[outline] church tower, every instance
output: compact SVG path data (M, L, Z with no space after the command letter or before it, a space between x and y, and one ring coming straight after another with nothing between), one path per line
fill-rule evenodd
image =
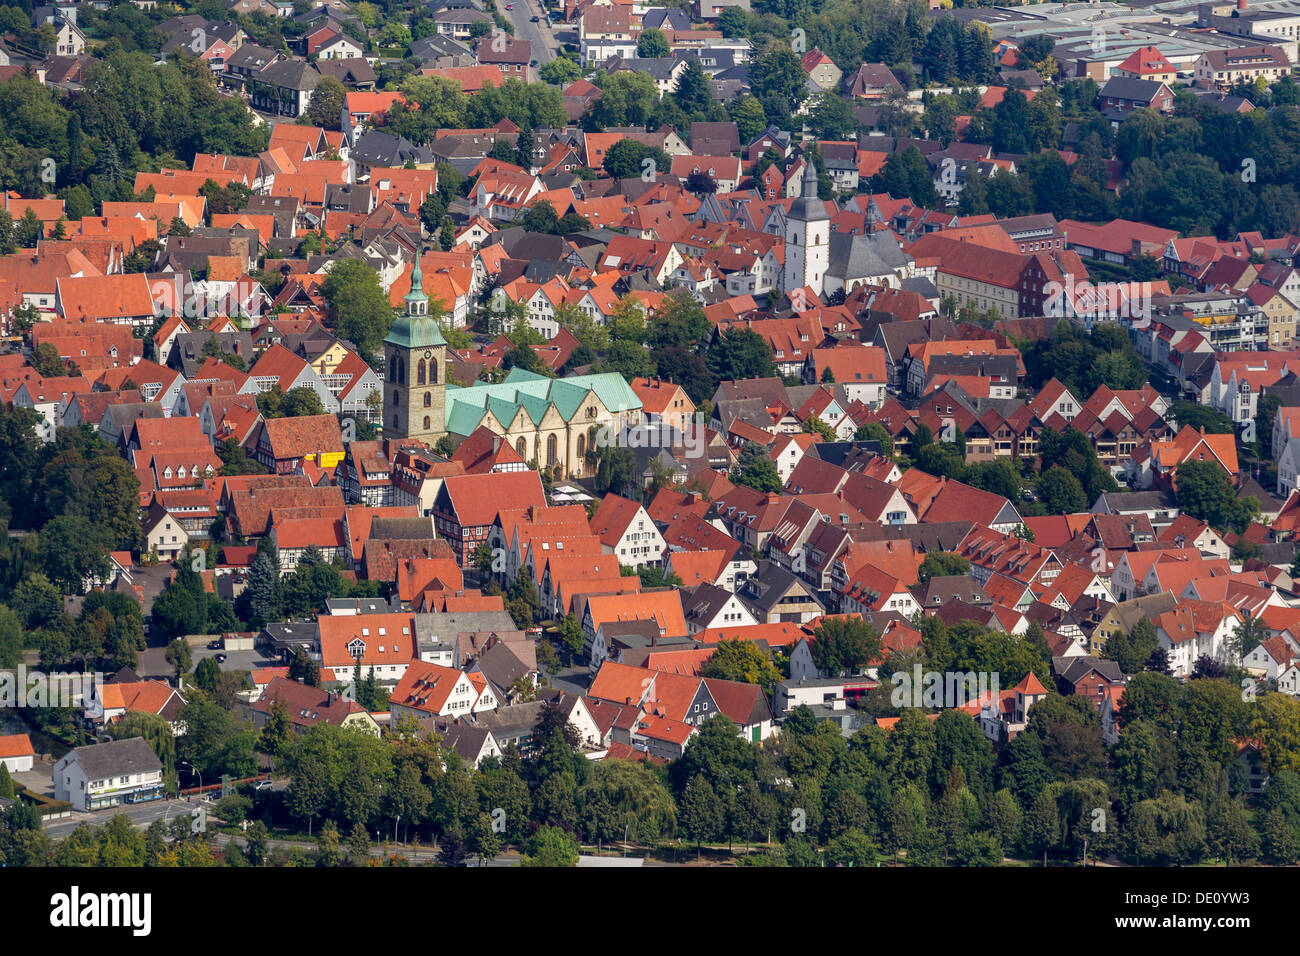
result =
M431 446L445 433L445 401L446 343L436 319L430 315L429 300L422 287L422 272L417 252L411 276L411 287L404 300L404 314L396 319L384 342L386 369L384 388L383 432L386 437L408 437L423 440Z
M818 182L815 164L806 157L801 195L794 200L786 217L784 292L789 293L806 286L821 296L829 263L830 219L824 203L818 196Z

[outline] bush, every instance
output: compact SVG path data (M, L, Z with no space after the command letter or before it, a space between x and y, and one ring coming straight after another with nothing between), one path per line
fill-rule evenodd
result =
M236 826L248 818L252 807L252 800L248 797L236 794L218 800L214 807L214 813L224 822Z

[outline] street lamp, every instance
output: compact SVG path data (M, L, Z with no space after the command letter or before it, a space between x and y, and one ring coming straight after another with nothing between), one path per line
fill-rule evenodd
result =
M178 761L176 765L189 767L191 771L197 775L199 779L199 787L201 791L203 786L202 781L202 774L193 764L185 761Z

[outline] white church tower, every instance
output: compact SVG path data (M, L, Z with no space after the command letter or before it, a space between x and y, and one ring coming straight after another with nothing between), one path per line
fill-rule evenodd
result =
M815 164L806 159L801 196L795 199L786 217L786 238L784 281L783 292L789 293L806 286L821 296L829 261L830 218L824 203L818 196L818 180Z

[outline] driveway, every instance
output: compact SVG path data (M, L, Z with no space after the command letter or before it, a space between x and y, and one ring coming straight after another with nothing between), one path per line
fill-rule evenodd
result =
M150 614L154 600L160 595L175 570L169 562L160 562L155 565L144 567L137 566L131 568L132 583L143 587L143 605L146 615Z
M11 775L15 783L24 787L35 793L50 797L54 797L53 772L53 762L48 762L39 758L34 764L32 770L15 773Z

